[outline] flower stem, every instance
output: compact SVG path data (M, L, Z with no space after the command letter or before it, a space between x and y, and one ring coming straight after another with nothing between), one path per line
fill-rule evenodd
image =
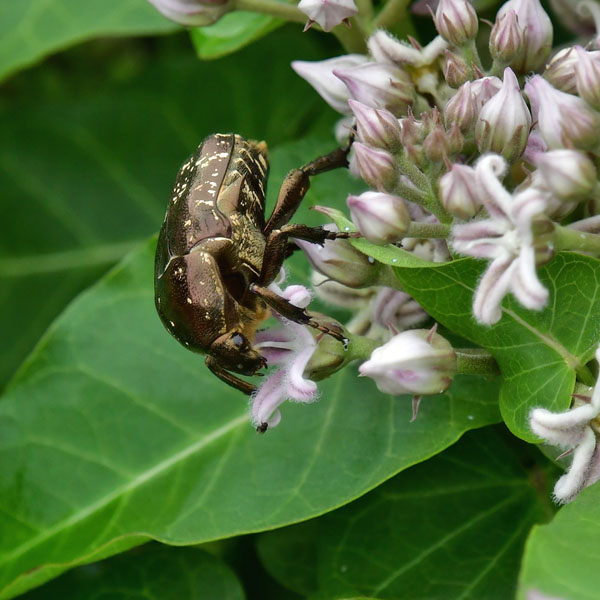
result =
M483 71L483 67L474 40L470 40L460 47L461 51L464 57L469 64L476 66L479 70Z
M335 27L330 32L334 34L347 53L352 53L365 54L367 50L366 41L367 34L359 20L354 17L349 20L350 24L350 28L343 23Z
M360 335L348 335L349 338L348 351L344 364L347 364L355 360L365 360L369 359L373 350L379 346L380 344L374 340Z
M481 349L476 349L467 348L463 349L455 350L457 358L457 372L463 374L490 375L498 375L500 372L497 363L491 354Z
M564 250L579 250L589 252L600 255L600 235L574 229L573 228L555 225L554 247L557 252Z
M450 232L450 226L446 224L440 223L412 222L411 223L405 237L416 238L447 238Z
M408 18L407 11L409 0L387 0L386 4L381 10L373 22L373 30L379 28L384 28L389 30L393 30L394 34L403 39L408 35L414 35L414 28L410 19Z
M296 4L289 4L285 2L281 2L276 0L232 0L236 10L254 12L268 15L290 21L304 24L307 20L307 16L298 9Z

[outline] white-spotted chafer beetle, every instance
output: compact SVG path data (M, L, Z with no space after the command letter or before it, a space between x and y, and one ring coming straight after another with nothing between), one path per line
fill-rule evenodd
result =
M248 394L255 390L255 386L233 374L253 375L266 365L266 360L253 346L256 328L269 314L269 307L288 319L317 328L345 342L341 335L320 325L305 312L267 288L277 277L285 258L291 251L290 237L322 244L325 240L349 236L321 228L289 223L310 185L309 176L347 165L347 150L338 149L290 172L282 184L276 205L269 219L265 221L265 196L268 167L266 143L247 140L235 134L215 134L207 137L179 171L158 240L155 264L155 302L158 313L167 330L188 349L208 355L205 362L211 371L226 383Z

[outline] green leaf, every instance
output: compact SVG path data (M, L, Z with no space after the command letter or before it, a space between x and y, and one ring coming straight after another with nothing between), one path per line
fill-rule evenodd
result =
M0 80L54 52L93 37L112 35L143 35L173 31L177 27L165 18L145 0L20 0L0 2Z
M154 242L144 245L95 286L79 297L56 321L10 385L0 406L0 598L8 598L44 581L71 566L121 551L151 537L170 544L190 544L272 528L309 518L351 501L401 470L426 459L455 442L465 431L497 421L496 382L472 377L457 378L447 394L423 400L418 420L412 423L410 398L382 396L368 378L358 379L353 368L346 369L320 385L321 401L309 406L290 404L284 406L281 426L260 437L249 424L246 398L211 376L199 356L184 349L162 328L154 309L152 283Z
M171 50L165 39L157 58L153 52L128 67L133 72L124 79L111 72L122 73L118 55L110 65L83 50L71 52L61 58L76 72L83 60L88 79L68 76L73 71L49 66L19 76L23 91L8 110L0 111L0 180L3 233L0 239L0 331L0 389L55 316L75 294L93 282L141 240L158 230L178 167L205 136L216 131L236 131L248 137L266 139L271 147L319 130L323 138L302 147L306 154L294 153L295 167L332 148L330 133L333 111L320 111L321 104L309 87L289 68L289 62L298 54L316 59L322 57L313 37L303 37L300 31L284 28L240 55L200 65L189 53ZM270 189L275 193L286 170L277 167L278 155L274 151ZM256 71L254 66L271 60L272 45L279 46L278 59L266 70ZM98 72L107 73L102 89L97 89ZM141 54L144 47L127 48L129 57ZM210 81L216 93L207 93L206 81Z
M501 320L492 327L482 326L473 319L471 306L474 292L485 263L468 259L457 260L440 266L432 265L427 268L397 268L395 272L403 288L408 292L438 321L452 331L490 351L498 362L503 376L500 398L500 408L505 422L516 435L528 441L538 441L529 428L528 415L533 407L542 406L554 411L566 410L570 404L577 370L583 378L589 375L583 366L592 358L600 339L600 295L596 294L600 277L600 260L577 254L563 253L555 257L549 265L539 271L540 280L551 291L547 309L537 312L524 309L510 297L504 299Z
M94 599L131 600L142 598L149 600L193 600L197 599L234 600L244 600L245 594L235 575L227 565L207 552L196 548L173 548L153 543L141 547L114 558L75 569L33 592L23 596L24 600L90 600Z
M204 60L218 58L238 50L262 37L283 24L282 20L265 15L240 11L225 14L216 24L199 28L195 28L190 31L191 37L199 57Z
M600 486L596 484L582 491L576 500L560 509L550 524L534 527L527 542L519 584L519 598L526 599L529 592L535 590L550 597L567 598L571 600L596 600L600 586L600 572L597 567L600 556L598 541L600 537Z
M439 455L397 476L348 506L309 522L261 535L258 541L259 553L267 570L284 585L312 599L329 600L359 595L396 600L510 598L514 596L521 554L527 534L533 524L548 519L549 501L532 484L531 474L522 466L541 456L523 444L517 444L501 429L486 428L468 434L458 443Z

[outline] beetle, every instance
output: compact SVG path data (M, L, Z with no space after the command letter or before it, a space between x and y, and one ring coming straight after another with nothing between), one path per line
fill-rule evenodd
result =
M348 233L328 231L322 228L289 223L309 188L311 176L346 165L349 147L336 150L288 173L281 187L276 205L269 218L265 219L265 194L269 167L266 143L245 139L235 134L212 134L205 139L179 170L158 240L155 262L155 306L164 326L179 342L189 349L206 355L206 365L221 380L249 395L257 388L237 375L253 376L266 366L266 360L252 345L257 328L269 315L269 307L288 319L314 327L344 342L343 336L319 324L304 310L293 305L268 288L277 276L286 257L296 248L288 241L290 237L323 244L325 240L348 237Z

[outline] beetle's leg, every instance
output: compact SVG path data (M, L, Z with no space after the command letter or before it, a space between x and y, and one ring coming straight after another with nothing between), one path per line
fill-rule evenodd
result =
M264 233L267 237L271 232L287 224L298 208L310 185L310 177L333 169L348 166L347 156L350 148L350 144L344 149L339 148L328 154L312 161L300 168L290 171L282 183L276 205L264 229Z
M214 357L208 355L205 360L205 364L211 371L215 375L224 382L248 395L252 394L256 390L256 386L239 378L228 371L221 366Z
M305 310L294 305L284 298L265 287L260 286L256 284L249 284L250 291L258 296L262 299L278 313L284 317L290 320L301 324L305 324L333 337L347 346L348 340L342 334L326 327L313 320Z
M292 237L308 241L314 243L323 244L325 240L333 240L341 238L347 238L354 234L343 232L336 232L327 230L320 227L311 227L300 224L288 224L274 231L268 236L263 256L262 269L257 284L266 286L273 282L279 273L285 259L290 253L288 247L288 238Z

